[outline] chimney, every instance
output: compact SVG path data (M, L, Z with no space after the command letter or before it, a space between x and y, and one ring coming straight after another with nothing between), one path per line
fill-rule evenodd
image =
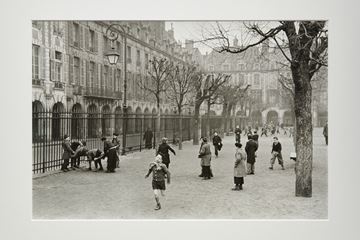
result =
M188 51L189 50L193 49L194 45L194 44L193 40L185 40L185 47Z

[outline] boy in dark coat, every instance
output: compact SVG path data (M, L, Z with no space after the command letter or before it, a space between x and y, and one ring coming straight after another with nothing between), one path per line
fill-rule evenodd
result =
M215 132L214 135L213 139L212 139L215 150L215 156L218 157L218 151L220 151L222 146L222 141L221 137L216 133L218 132Z
M80 156L76 157L71 157L71 167L72 169L79 168L80 164ZM80 145L81 147L81 142L77 141L73 141L70 145L71 149L75 152L78 148Z
M235 131L235 139L236 143L240 143L241 137L241 132L242 132L239 126L236 126Z
M161 155L162 159L162 163L166 165L167 168L169 168L170 161L169 150L175 155L176 155L175 151L167 144L167 139L163 137L162 142L159 146L156 155Z
M272 154L271 161L270 159L271 167L270 165L269 169L273 170L273 166L276 158L278 159L278 162L281 166L283 171L284 169L284 165L281 152L282 148L281 143L279 142L277 137L273 137L274 142L273 142L271 154Z
M245 149L247 156L247 166L248 174L254 175L255 166L254 168L255 161L256 155L257 154L255 154L258 148L258 145L256 141L254 141L251 135L248 135L248 137L249 141L246 144Z
M61 170L65 172L68 171L70 170L67 168L69 164L69 160L71 157L75 152L71 149L70 142L70 137L68 135L64 135L64 139L62 143L63 153L62 158L64 161L61 167Z
M118 147L109 141L104 137L100 139L104 142L104 154L103 158L107 157L107 172L112 173L114 173L115 172L117 156L117 151L116 148Z
M120 141L118 138L118 135L120 134L114 133L113 136L112 143L114 146L118 146L116 148L117 157L116 162L116 168L119 168L119 161L120 163L119 159L120 161L119 157Z

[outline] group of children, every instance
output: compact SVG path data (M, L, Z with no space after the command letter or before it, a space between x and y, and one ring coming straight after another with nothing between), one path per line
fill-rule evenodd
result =
M62 157L64 161L60 169L65 172L69 171L68 165L71 158L71 169L79 168L80 164L80 156L86 156L89 165L88 170L92 170L92 162L94 162L95 168L97 170L102 171L104 170L102 165L101 160L107 157L107 172L115 172L115 168L119 166L119 161L118 150L120 146L120 142L117 138L118 134L114 134L111 142L104 137L101 139L104 144L104 152L97 148L93 149L88 149L86 145L86 141L77 141L71 142L69 136L67 135L64 136L64 140L62 143L63 153Z

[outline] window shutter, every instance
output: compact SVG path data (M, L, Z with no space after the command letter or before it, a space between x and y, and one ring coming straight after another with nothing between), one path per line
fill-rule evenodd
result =
M64 58L63 58L64 60L62 66L62 72L63 70L62 78L62 82L67 82L68 84L68 62L69 62L68 60L69 56L64 54Z
M84 27L80 26L79 27L80 42L79 44L80 48L84 48L84 31L85 31Z
M69 45L73 45L74 40L73 37L73 22L71 21L69 22L68 23L68 29L69 41Z
M83 86L84 86L85 82L85 61L87 60L84 60L80 59L80 85Z
M50 79L51 81L55 81L56 80L55 77L55 64L54 60L55 56L53 55L55 55L55 51L54 50L50 50Z
M85 79L86 84L84 85L89 86L91 86L91 82L89 81L91 81L90 76L90 66L89 61L86 61L86 81Z
M102 64L101 67L100 72L101 70L100 75L100 87L103 88L105 84L104 81L104 67Z
M87 29L84 29L85 33L85 49L88 50L89 50L89 37L90 33L89 35L89 29L85 28Z
M73 71L74 63L73 65L74 61L73 56L71 55L69 55L69 82L70 84L74 84Z
M98 35L96 31L94 34L94 52L98 52Z
M39 47L39 57L38 55L39 61L39 78L41 79L45 79L46 61L46 52L44 47Z
M98 71L99 65L95 63L94 66L95 70L93 71L95 72L94 81L92 84L92 87L96 87L97 89L98 85L98 78L99 80Z

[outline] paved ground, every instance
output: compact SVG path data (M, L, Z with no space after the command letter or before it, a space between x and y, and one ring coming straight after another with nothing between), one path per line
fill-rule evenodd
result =
M149 163L155 153L151 150L131 154L121 159L121 167L114 175L101 172L91 172L84 169L33 179L33 219L155 219L164 218L187 219L206 219L210 218L233 219L312 219L327 218L327 194L328 190L327 161L327 149L321 134L321 129L314 129L313 198L298 198L294 196L295 177L294 172L294 162L287 157L294 147L290 138L280 135L280 140L282 144L286 170L281 170L277 164L272 172L268 168L272 141L270 137L260 137L258 155L256 166L256 174L245 177L244 191L231 191L233 184L233 175L234 154L233 137L225 137L224 146L218 159L213 158L212 166L215 177L211 180L205 181L198 177L200 171L199 160L197 156L199 146L194 146L189 142L184 143L182 151L177 151L177 156L171 156L170 170L172 174L171 184L167 186L166 197L161 199L163 209L159 211L153 211L155 204L151 187L151 178L144 179Z

